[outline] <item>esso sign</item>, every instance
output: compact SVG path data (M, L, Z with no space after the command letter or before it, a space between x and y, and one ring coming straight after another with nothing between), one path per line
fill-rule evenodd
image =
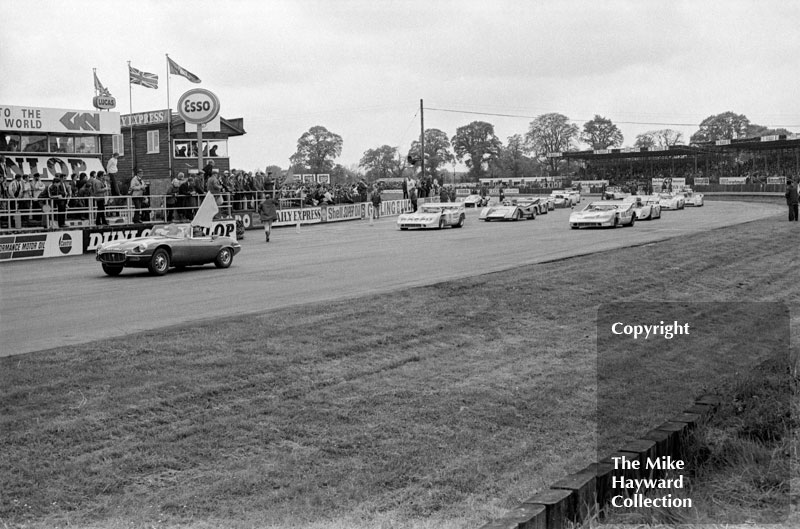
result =
M215 118L219 113L220 109L220 102L216 95L209 91L204 89L197 88L188 91L181 96L178 102L178 113L187 123L198 124L204 124L209 122Z

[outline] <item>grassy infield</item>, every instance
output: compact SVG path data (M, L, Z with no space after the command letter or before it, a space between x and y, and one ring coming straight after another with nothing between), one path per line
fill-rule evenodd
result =
M394 294L320 306L309 306L178 329L159 330L87 345L0 359L0 527L355 527L478 527L566 474L595 461L595 314L600 303L648 300L784 301L794 309L800 301L796 264L800 231L780 217L661 243L511 270ZM762 394L758 412L740 410L746 391L723 407L727 423L709 426L700 455L716 468L694 494L727 513L743 508L743 518L789 491L788 479L778 483L764 465L797 462L798 439L785 435L789 417L771 414L770 397ZM671 401L656 410L637 410L617 426L621 437L634 437L687 405L701 390L725 391L748 380L718 380L701 372L692 380L681 380ZM753 444L765 430L775 434L769 445ZM788 383L784 364L777 369L785 395ZM757 375L752 388L770 387ZM642 522L622 513L619 522ZM796 337L800 329L796 315L791 328ZM791 472L797 494L798 467Z

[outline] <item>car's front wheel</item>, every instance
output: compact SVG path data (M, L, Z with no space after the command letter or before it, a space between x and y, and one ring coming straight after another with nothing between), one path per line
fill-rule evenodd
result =
M456 228L462 228L465 222L465 215L461 214L463 215L460 215L458 223L454 226Z
M164 248L159 248L154 253L148 267L150 273L161 276L167 273L170 265L170 259L169 254Z
M122 272L123 268L122 266L117 266L106 264L102 264L102 268L105 273L110 276L118 276Z
M217 268L227 268L231 266L233 258L233 251L229 248L226 247L221 249L217 255L214 263Z
M445 227L446 223L446 221L444 217L443 217L439 219L438 227L439 229L443 229Z

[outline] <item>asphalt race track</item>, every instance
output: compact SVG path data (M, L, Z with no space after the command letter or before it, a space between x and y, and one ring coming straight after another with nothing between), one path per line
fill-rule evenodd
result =
M343 299L391 291L631 245L639 245L784 213L780 205L758 203L713 201L700 208L663 212L661 220L637 222L633 228L570 230L567 220L570 210L557 210L533 220L488 223L478 220L478 210L467 210L467 223L462 229L402 232L396 228L396 217L383 218L371 224L365 220L304 227L298 232L295 228L274 229L271 243L264 243L262 231L248 231L242 243L243 249L229 270L217 270L213 265L170 272L164 277L151 277L146 270L127 269L118 277L106 277L93 255L0 263L0 357L88 342L193 321L252 313L306 303Z

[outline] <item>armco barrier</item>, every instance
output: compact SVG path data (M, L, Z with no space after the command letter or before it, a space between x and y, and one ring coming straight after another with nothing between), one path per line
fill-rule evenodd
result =
M546 489L538 492L500 518L483 525L480 529L562 529L581 525L596 517L603 518L612 498L612 478L614 474L613 457L623 456L627 459L643 462L648 458L667 456L677 459L685 458L690 432L710 417L720 404L720 397L713 395L704 395L696 400L694 404L683 412L674 416L640 438L629 442L618 451L605 458L561 479ZM634 479L648 477L651 472L642 463L638 469L628 468L623 471L624 477Z

